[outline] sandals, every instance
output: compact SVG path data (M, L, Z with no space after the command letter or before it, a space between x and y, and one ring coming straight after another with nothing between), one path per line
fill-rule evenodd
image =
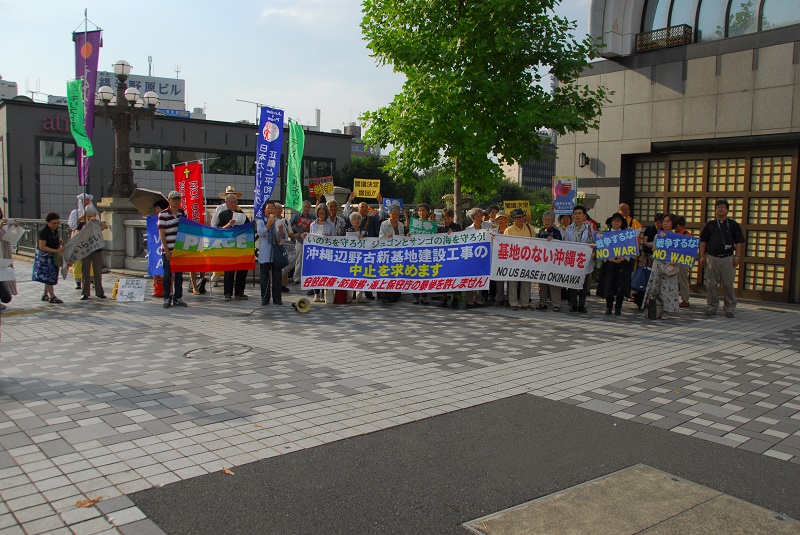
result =
M43 294L42 298L40 299L43 301L50 301L50 297L46 294Z
M61 304L64 302L58 298L54 296L49 299L50 304L51 303L57 304Z
M536 306L536 309L539 310L547 309L547 305L545 304L540 304Z
M560 307L556 306L555 306L552 308L553 312L558 312L560 311Z

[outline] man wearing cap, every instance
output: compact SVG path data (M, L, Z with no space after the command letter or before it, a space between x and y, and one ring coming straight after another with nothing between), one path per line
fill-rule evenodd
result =
M527 310L532 310L530 303L531 281L520 280L522 281L508 281L508 287L509 301L512 310L517 310L521 307ZM531 238L535 237L534 228L526 222L526 212L520 208L516 208L511 213L511 218L514 222L504 231L504 235L530 237Z
M179 217L186 217L186 213L181 207L181 194L176 191L171 191L168 195L169 206L160 212L158 218L158 228L162 246L164 295L163 308L169 308L173 306L187 307L186 303L182 300L183 290L183 272L172 273L170 267L171 256L178 231ZM174 275L174 292L172 286L172 279Z
M717 293L717 287L721 283L723 287L724 311L726 317L733 318L736 305L736 298L734 288L736 271L739 266L745 240L740 225L727 217L729 210L728 200L721 199L716 202L715 209L715 219L707 223L701 232L699 250L699 266L704 267L707 280L707 306L706 315L716 315L719 304L719 297Z

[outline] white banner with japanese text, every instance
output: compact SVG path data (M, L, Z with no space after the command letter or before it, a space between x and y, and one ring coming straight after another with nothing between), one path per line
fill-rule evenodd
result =
M515 236L497 235L494 239L491 279L501 281L527 281L554 285L568 288L579 289L583 286L585 276L592 271L592 248L589 244Z
M389 292L411 292L418 293L463 291L488 289L492 247L490 235L485 231L474 233L466 232L387 238L371 238L331 237L308 234L303 245L302 286L306 289L328 289Z

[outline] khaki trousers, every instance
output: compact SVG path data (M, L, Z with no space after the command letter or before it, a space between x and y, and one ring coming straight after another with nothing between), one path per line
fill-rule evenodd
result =
M689 293L689 268L685 266L680 266L680 270L678 274L678 284L681 302L688 302L690 294Z
M733 265L733 256L721 258L716 257L706 254L706 261L705 272L707 283L706 293L707 297L707 303L709 310L716 312L719 305L719 297L717 293L717 287L721 283L723 287L724 312L733 312L737 305L734 289L734 285L736 269Z
M508 281L508 289L510 306L523 306L521 307L529 306L530 303L531 281Z

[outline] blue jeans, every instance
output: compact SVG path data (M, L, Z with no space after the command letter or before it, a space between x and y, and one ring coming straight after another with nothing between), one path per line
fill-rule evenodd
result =
M182 286L183 282L183 272L171 273L169 260L165 254L162 254L164 273L164 299L181 299L183 294ZM172 279L174 275L175 291L172 290Z

